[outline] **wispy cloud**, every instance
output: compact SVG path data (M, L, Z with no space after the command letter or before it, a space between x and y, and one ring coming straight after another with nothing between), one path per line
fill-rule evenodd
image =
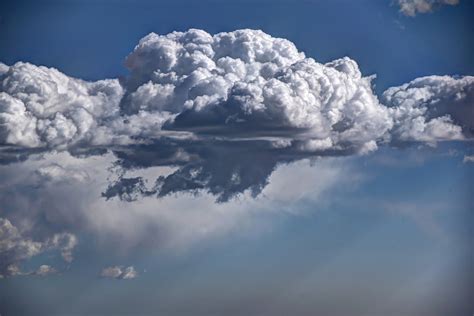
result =
M459 0L396 0L400 8L400 12L405 15L414 17L418 14L428 13L431 12L438 7L444 5L455 5L459 4Z
M474 155L465 155L463 159L463 162L466 163L474 163Z

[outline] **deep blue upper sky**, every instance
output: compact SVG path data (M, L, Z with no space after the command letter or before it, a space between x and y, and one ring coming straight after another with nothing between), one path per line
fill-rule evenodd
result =
M116 1L112 0L86 1L20 1L1 2L0 7L0 61L9 64L20 61L55 67L67 74L89 80L95 80L124 74L123 60L142 37L150 32L165 34L172 31L200 28L212 33L243 28L261 29L273 36L284 37L294 42L299 49L322 63L347 55L356 60L364 74L377 74L377 92L421 76L434 74L465 75L474 73L473 1L463 1L457 6L446 6L429 14L421 14L415 17L406 17L398 12L398 7L388 1L372 0L353 1L347 0L323 1L314 0L306 1L249 1L245 0L227 1Z

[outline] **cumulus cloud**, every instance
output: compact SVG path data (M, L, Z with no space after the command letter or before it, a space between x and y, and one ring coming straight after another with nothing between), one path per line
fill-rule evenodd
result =
M150 34L142 39L124 62L131 73L126 78L88 82L67 76L55 69L20 62L9 66L0 63L0 236L0 277L27 275L45 276L58 273L57 269L45 264L32 271L22 271L22 263L45 252L56 252L67 262L71 262L81 233L90 234L120 253L135 249L177 249L236 230L241 231L260 225L254 218L280 210L295 213L293 204L318 201L318 206L327 202L327 192L344 187L346 179L357 180L358 176L330 158L314 162L315 158L371 153L384 144L399 146L414 142L434 144L439 141L472 139L474 135L474 77L429 76L386 90L379 100L372 90L372 76L364 77L355 61L346 57L322 64L300 52L290 41L273 37L260 31L246 30L210 35L200 29L163 35ZM139 275L133 266L109 266L100 271L101 278L134 279Z
M299 52L291 41L272 37L260 31L242 30L212 36L202 30L191 30L187 32L176 32L162 36L153 33L143 38L126 60L126 65L132 73L125 84L127 92L121 104L122 111L126 113L137 113L144 111L153 113L166 111L173 115L163 125L163 129L169 131L187 131L199 136L223 137L227 139L250 138L272 138L276 144L293 145L301 150L317 152L357 150L382 137L391 124L387 111L378 101L371 89L371 77L363 77L355 61L346 57L326 64L321 64ZM324 146L303 146L308 142L324 144Z
M126 267L120 266L111 266L103 269L100 274L101 277L105 278L122 279L122 280L133 279L137 277L138 273L133 266Z
M55 69L18 62L1 75L0 94L0 143L12 144L28 148L37 147L62 147L86 141L90 142L97 130L101 121L113 116L122 95L122 88L117 80L103 80L92 83L69 77Z
M436 76L429 76L416 79L400 86L387 89L383 94L382 101L389 106L389 112L394 121L394 125L391 134L392 139L399 142L413 141L434 142L447 139L451 140L472 138L474 134L474 77L470 76L462 77Z
M328 156L370 153L386 142L395 145L413 142L435 143L439 141L473 138L474 77L433 76L416 79L409 83L385 91L380 102L372 90L371 77L363 77L356 61L346 57L322 64L298 51L294 44L285 39L275 38L261 31L247 29L211 35L201 30L192 29L186 32L175 32L165 35L150 34L144 37L125 60L130 75L120 81L115 79L87 82L67 76L54 69L19 62L10 67L2 64L0 75L0 162L7 163L23 159L34 153L55 150L67 150L76 155L102 154L109 149L118 157L117 164L124 169L160 166L176 166L175 172L147 184L139 177L130 178L120 177L103 191L103 196L108 199L116 197L129 201L148 195L164 196L182 191L209 192L223 202L249 189L255 197L259 194L277 165L312 156ZM52 165L43 167L36 172L43 182L53 182L65 178L85 179L86 174Z
M167 35L150 34L143 38L125 61L131 74L120 83L113 79L89 82L69 77L54 69L19 62L12 66L2 66L0 88L0 144L30 148L50 148L75 150L93 147L150 143L166 138L191 140L204 143L215 138L230 140L253 139L265 139L276 147L285 147L303 152L317 154L365 153L374 150L394 132L398 137L403 128L416 129L420 135L410 137L417 140L434 139L441 140L462 138L458 125L450 124L451 105L442 112L428 111L430 121L424 125L425 114L421 110L417 121L404 114L408 105L392 99L393 87L385 95L390 107L395 102L400 109L390 109L379 102L371 87L372 77L363 77L356 62L346 57L322 64L304 55L288 40L274 37L257 30L242 30L211 35L201 30L192 29L186 32L174 32ZM425 102L454 97L460 102L470 103L470 91L463 97L461 89L472 89L472 77L459 78L443 77L436 82L428 82L428 77L397 88L409 89L414 85L431 85L433 92L423 97ZM417 102L419 96L413 93L406 95L410 102ZM442 126L448 132L438 133L437 125Z
M34 275L42 276L46 276L56 274L59 272L54 268L48 265L41 265L34 273Z
M397 0L398 4L400 8L400 12L405 15L414 17L416 14L421 13L421 14L431 12L436 8L443 5L455 5L459 4L459 0Z
M68 262L72 262L72 252L77 243L77 239L74 235L67 233L58 233L42 241L36 241L26 237L7 219L0 217L0 274L3 276L10 276L21 275L22 273L18 265L22 262L47 251L59 251L64 260ZM46 271L40 272L38 273L43 273Z

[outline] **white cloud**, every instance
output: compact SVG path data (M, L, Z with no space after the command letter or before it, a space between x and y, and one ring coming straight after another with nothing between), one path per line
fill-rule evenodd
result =
M56 274L59 272L54 268L48 265L41 265L34 273L34 275L42 276L46 276Z
M383 94L382 100L388 105L391 116L394 120L394 126L391 132L392 141L401 142L411 141L434 142L441 140L458 140L466 138L472 138L474 129L474 77L429 76L416 79L400 86L387 89Z
M186 32L174 32L167 35L150 34L144 37L125 61L131 73L121 84L115 79L87 82L67 76L52 68L40 67L21 62L9 67L2 64L0 83L0 144L29 148L85 150L100 146L150 143L165 139L191 140L205 144L216 138L228 140L267 140L279 148L282 143L290 151L306 151L312 155L318 154L331 155L369 152L388 139L429 142L458 139L472 135L472 131L466 129L466 118L458 113L467 111L472 114L472 95L473 77L456 78L447 76L419 78L407 84L387 90L384 94L388 107L380 103L371 86L372 77L363 77L356 62L346 57L322 64L304 55L289 40L273 37L260 31L246 29L212 35L200 30L192 29ZM465 105L461 111L447 101Z
M133 266L126 267L120 266L111 266L105 268L101 271L100 276L104 278L123 279L123 280L132 279L136 278L138 275L138 273Z
M68 262L72 262L72 252L77 243L77 239L74 235L67 233L58 233L41 241L36 241L30 238L23 236L17 228L7 218L0 218L0 274L4 276L9 276L20 275L21 271L18 264L44 252L55 250L60 252L64 260Z
M317 63L314 59L305 57L289 40L272 37L260 31L242 30L212 36L200 30L191 30L184 33L176 32L163 36L152 33L142 39L135 49L127 58L126 64L131 71L127 84L127 94L122 103L122 109L132 114L140 111L155 112L167 111L174 114L174 119L169 119L164 128L180 131L191 131L197 134L209 134L224 137L263 137L280 136L289 140L330 143L329 147L323 147L317 151L343 150L349 147L358 147L383 135L391 124L387 111L378 101L371 89L371 77L363 78L356 62L346 57L326 64Z
M398 4L400 8L400 12L408 16L414 16L419 13L426 13L431 12L437 7L443 5L455 5L459 4L459 0L397 0Z
M118 104L122 95L122 89L117 80L103 80L92 83L69 77L63 74L54 68L40 67L27 63L18 62L12 66L2 75L0 87L0 121L2 125L0 132L0 142L8 144L13 144L28 147L61 147L81 141L90 140L94 135L90 133L97 129L99 121L114 115L118 108Z
M474 163L474 155L465 155L463 159L463 162L466 163Z

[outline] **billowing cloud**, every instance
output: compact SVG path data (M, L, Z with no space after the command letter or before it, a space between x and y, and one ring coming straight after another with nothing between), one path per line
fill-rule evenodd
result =
M80 142L93 142L92 138L98 139L97 134L100 122L113 116L122 95L122 89L117 80L103 80L92 83L69 77L55 69L35 66L28 63L17 62L1 75L0 94L0 143L20 146L28 148L39 147L58 147L71 146Z
M305 164L320 157L335 157L369 153L384 145L401 146L415 142L434 144L439 141L473 139L473 77L429 76L389 89L379 99L372 90L373 76L364 77L355 61L346 57L322 64L298 51L292 42L253 30L242 30L211 35L199 29L160 35L152 33L143 38L125 61L131 74L122 79L111 79L89 82L67 76L55 69L20 62L10 66L0 64L0 210L2 216L0 246L0 273L4 275L21 274L20 263L46 251L57 250L66 261L71 261L78 234L85 231L115 242L125 249L151 244L170 248L221 234L243 224L249 213L274 207L289 208L294 199L286 195L320 197L320 193L335 186L334 177L342 182L347 176L330 160L322 169ZM298 177L294 182L302 182L306 174L311 188L302 187L297 193L286 188L277 192L271 188L285 182L274 180L278 172L286 172L286 178ZM133 267L110 267L107 273L119 270L119 275L134 277Z
M126 267L120 266L111 266L103 269L100 274L101 277L105 278L122 279L122 280L133 279L137 277L138 273L133 266Z
M406 123L410 129L414 121L410 118L405 120L406 105L392 96L394 89L409 89L413 86L432 85L432 94L426 93L422 100L429 106L441 97L447 101L454 96L458 102L472 103L470 91L463 97L462 90L472 89L472 77L456 78L449 77L421 78L401 87L389 89L384 95L389 107L394 104L401 109L392 109L380 103L371 86L372 77L363 77L356 62L348 57L321 64L299 52L290 41L253 30L241 30L213 35L193 29L186 32L174 32L167 35L150 34L143 38L125 61L131 74L120 83L113 79L89 82L69 77L54 69L19 62L12 66L3 65L0 77L0 144L28 149L39 148L79 150L89 150L93 147L150 143L167 138L206 143L209 139L242 140L265 140L277 147L285 147L314 154L364 152L373 150L393 133L398 136ZM459 139L462 135L454 125L448 133L433 135L435 127L428 125L427 129L415 138L421 140L435 138L441 140ZM426 111L435 125L443 124L447 128L452 108L456 111L456 107L446 106L442 111ZM419 101L419 94L406 94L406 103ZM425 113L420 113L421 121Z
M30 238L23 236L17 228L8 219L0 218L0 274L3 276L11 276L23 274L17 264L47 251L59 251L64 260L68 262L72 262L72 252L77 243L77 238L73 235L69 233L58 233L42 241L36 241Z
M419 13L423 14L424 13L432 12L436 7L443 5L455 5L459 4L459 0L397 0L398 4L400 8L400 12L408 16L414 16Z
M281 144L299 143L302 150L315 151L358 149L382 137L391 125L387 111L378 101L371 90L370 77L363 78L356 62L346 57L326 64L317 63L313 58L307 58L288 40L272 37L260 31L243 30L211 36L201 30L191 30L184 33L175 32L162 37L153 33L143 38L132 53L127 57L126 64L132 73L126 83L127 95L122 102L122 110L127 113L167 111L175 115L164 124L164 130L189 131L195 134L229 138L275 138ZM311 146L303 146L308 142L313 142Z
M278 165L313 156L331 156L369 153L384 144L399 145L414 142L436 143L440 141L472 138L474 78L470 77L433 76L416 79L409 83L388 89L380 101L372 90L371 77L364 77L355 61L346 57L322 64L302 53L288 40L274 37L257 30L242 30L211 35L201 30L192 29L186 32L175 32L165 35L150 34L144 37L125 61L131 74L122 80L111 79L88 82L66 76L55 69L19 63L9 67L2 64L0 75L0 162L7 163L23 159L34 153L55 150L67 150L77 156L96 154L112 151L118 159L116 164L124 169L166 166L178 167L173 173L159 178L147 187L140 177L128 178L120 177L103 191L103 196L108 199L115 197L130 201L149 195L164 196L183 191L206 191L216 196L218 201L225 201L247 190L258 196L271 174ZM56 165L38 171L38 175L49 181L61 178L67 172ZM75 177L84 178L84 174L76 173Z
M462 77L436 76L429 76L416 79L400 86L387 89L383 94L382 101L389 106L389 112L394 121L394 125L391 134L393 140L400 142L412 141L431 142L448 139L452 140L470 138L474 136L474 77L470 76Z

